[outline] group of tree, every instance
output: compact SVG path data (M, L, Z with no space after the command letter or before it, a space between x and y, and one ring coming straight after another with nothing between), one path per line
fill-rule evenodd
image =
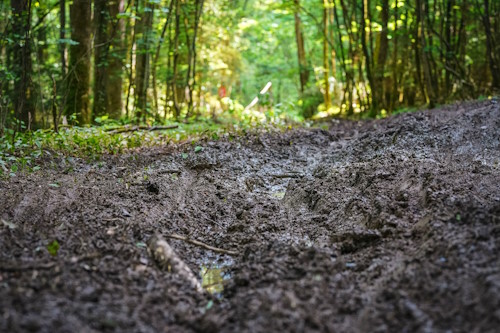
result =
M273 81L274 108L282 108L284 104L300 110L304 116L311 116L320 108L327 110L337 109L341 115L352 116L363 112L373 116L399 108L425 104L432 106L454 100L475 98L494 93L500 89L500 1L480 0L279 0L39 0L0 0L0 127L12 126L18 128L57 127L62 118L79 125L91 124L96 118L106 116L112 119L128 118L137 122L162 121L168 118L189 118L212 112L223 100L245 105L266 82ZM224 94L220 96L220 87L224 87Z

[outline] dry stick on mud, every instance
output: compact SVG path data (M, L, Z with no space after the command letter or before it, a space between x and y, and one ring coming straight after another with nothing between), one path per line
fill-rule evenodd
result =
M27 270L47 270L52 268L56 266L57 263L53 262L49 262L51 263L39 264L19 264L13 263L9 264L5 263L0 263L0 271L9 272L15 272Z
M145 126L121 127L123 128L112 128L105 131L109 134L116 134L128 132L132 132L141 130L150 131L165 130L174 129L178 128L178 125L171 125L167 126L155 126L151 127Z
M184 241L191 244L202 247L206 249L217 253L231 255L237 255L238 253L239 252L229 250L225 250L220 248L214 247L211 246L196 240L190 239L186 237L175 234L170 234L172 235L164 235L168 238Z
M169 244L159 235L154 235L148 243L148 249L150 253L160 267L167 270L178 274L185 279L199 292L203 292L203 288L197 278L190 269L184 261L177 255Z

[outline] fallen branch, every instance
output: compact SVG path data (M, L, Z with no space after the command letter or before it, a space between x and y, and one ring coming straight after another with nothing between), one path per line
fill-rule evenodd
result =
M168 174L179 173L180 175L181 171L182 170L177 169L167 169L163 170L158 170L157 173L160 174Z
M299 174L291 173L293 174L274 174L270 175L271 177L280 179L289 178L300 178L304 177L303 175Z
M110 128L105 131L109 134L116 134L129 132L140 131L140 130L147 131L151 131L166 130L178 128L178 125L160 126L155 126L151 127L142 125L138 126L127 127L117 128Z
M155 235L148 241L148 249L150 254L161 268L178 274L188 281L199 293L204 292L201 284L185 262L177 255L169 244L159 235Z
M219 248L211 246L196 240L190 239L186 237L175 234L170 234L172 235L166 235L167 238L169 238L183 241L206 249L217 253L231 255L238 255L238 252L229 250L226 250Z
M45 270L50 269L56 266L56 262L50 262L52 263L38 264L24 264L26 265L18 264L8 264L0 263L0 271L9 272L15 272L29 270Z

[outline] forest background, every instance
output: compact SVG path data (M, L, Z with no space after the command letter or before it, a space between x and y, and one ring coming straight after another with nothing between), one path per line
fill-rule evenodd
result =
M1 143L0 165L5 169L9 159L16 159L15 146L35 146L41 143L18 138L27 130L46 129L41 141L54 140L61 126L111 125L142 124L146 126L171 124L200 124L201 130L215 123L247 124L298 121L312 117L335 116L351 118L379 117L425 105L429 107L457 100L484 98L494 95L500 88L500 1L480 0L284 0L280 1L262 0L59 0L1 0L0 5L0 131ZM129 137L126 146L134 145Z

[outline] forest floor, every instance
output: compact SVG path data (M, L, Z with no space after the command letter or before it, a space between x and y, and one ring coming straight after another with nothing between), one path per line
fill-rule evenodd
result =
M90 163L70 158L47 158L45 170L0 181L0 332L36 331L43 332L315 332L495 332L500 324L500 103L493 100L457 104L434 110L399 115L388 119L362 122L332 120L328 130L304 129L249 135L237 139L199 142L200 149L188 144L145 149L116 156L104 156L100 162ZM178 255L200 279L205 289L200 292L182 276L159 267L148 251L148 241L155 235L179 234L222 249L237 251L237 255L218 254L187 242L166 238Z

